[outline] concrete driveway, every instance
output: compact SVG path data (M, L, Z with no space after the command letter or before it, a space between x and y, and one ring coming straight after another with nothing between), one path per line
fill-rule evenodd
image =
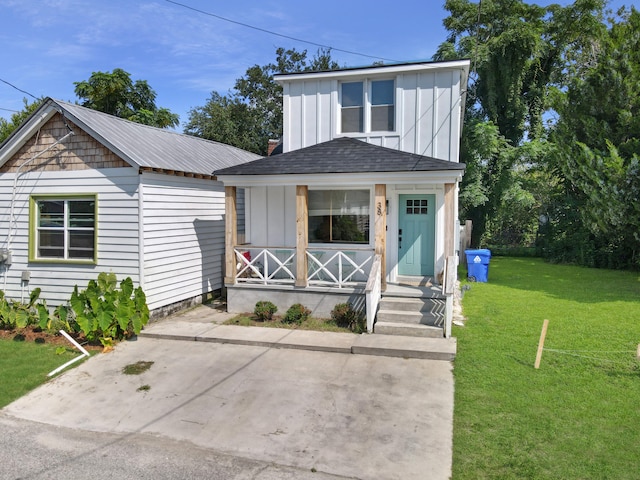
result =
M237 457L351 478L366 479L448 479L451 474L453 401L452 364L446 361L410 359L253 346L143 338L121 344L111 353L97 355L6 407L3 414L28 420L77 429L100 432L146 434L190 442L198 447ZM140 361L154 362L149 370L139 375L125 375L122 371L125 366Z

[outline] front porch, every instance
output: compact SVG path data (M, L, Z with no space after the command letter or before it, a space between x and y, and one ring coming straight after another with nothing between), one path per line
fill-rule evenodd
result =
M348 302L367 314L367 332L375 332L375 322L387 284L403 282L429 285L449 296L456 279L457 185L464 167L454 163L395 151L348 139L337 139L326 143L264 159L220 172L219 177L225 184L225 282L229 312L252 311L257 301L266 300L273 302L282 313L295 303L303 304L319 317L328 317L336 304ZM443 336L450 336L450 301L442 299L444 320L433 326ZM417 323L424 326L425 311L431 312L433 308L424 306L416 311L421 317ZM238 216L244 230L238 235Z

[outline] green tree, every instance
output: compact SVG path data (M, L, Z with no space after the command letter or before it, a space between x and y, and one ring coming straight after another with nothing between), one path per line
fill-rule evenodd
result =
M81 101L80 105L96 110L139 123L162 128L179 126L179 118L177 114L171 113L169 109L157 107L155 103L156 93L149 85L146 80L140 80L132 81L130 74L122 69L117 68L110 72L93 72L89 79L81 82L74 82L76 95Z
M640 261L640 82L640 13L632 8L618 11L618 16L610 19L610 26L589 63L570 79L567 90L555 93L556 107L559 117L551 135L556 147L553 167L564 183L564 203L579 205L579 217L567 216L563 208L552 210L552 229L549 233L548 242L551 256L608 267L639 267ZM584 258L582 249L570 249L570 245L578 245L577 239L586 240L591 259Z
M461 214L474 221L472 244L478 246L488 226L506 223L510 210L519 211L527 208L530 196L513 191L513 182L529 170L527 162L531 161L531 150L520 150L527 142L545 138L543 116L550 106L548 99L552 85L563 85L565 74L581 57L590 41L602 31L602 0L578 0L565 8L555 4L543 7L518 0L487 0L475 3L465 0L446 0L445 7L451 14L443 21L450 37L438 49L435 59L471 58L473 69L468 90L462 143L461 158L468 166L461 190ZM513 201L522 201L515 210ZM538 216L532 212L532 219ZM496 215L503 220L496 221Z
M23 110L12 114L10 121L0 118L0 144L6 140L11 134L15 130L42 104L42 98L29 103L25 97L23 101L24 106Z
M307 51L287 50L279 47L276 51L276 61L263 66L255 65L247 69L245 75L237 80L233 90L224 96L214 91L204 106L193 108L189 113L189 119L185 128L185 133L230 144L265 156L269 139L280 138L282 134L282 87L274 81L274 74L336 69L340 66L331 59L330 51L320 49L310 60L307 55Z

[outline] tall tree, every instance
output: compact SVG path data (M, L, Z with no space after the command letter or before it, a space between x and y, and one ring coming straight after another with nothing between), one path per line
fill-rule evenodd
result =
M96 110L139 123L162 128L179 126L179 116L164 108L155 105L156 93L149 85L146 80L140 80L132 81L130 74L122 69L117 68L110 72L93 72L89 79L81 82L74 82L76 95L81 101L81 105Z
M309 60L307 51L287 50L279 47L276 51L276 61L263 66L255 65L247 69L244 76L236 80L233 91L224 96L215 91L204 106L192 109L189 113L189 120L185 128L185 133L231 144L262 155L266 154L269 139L281 138L282 132L282 87L274 81L274 74L336 69L340 66L331 59L330 51L321 49Z
M589 63L570 79L568 88L555 96L559 118L550 137L556 144L555 166L559 177L563 179L565 188L564 203L580 205L580 229L568 223L561 209L552 212L551 242L559 242L561 238L569 238L569 244L576 244L576 235L589 239L593 260L598 266L621 267L640 267L640 82L640 12L633 8L620 10L617 18L610 18L610 26Z
M549 108L548 100L551 85L563 83L563 75L570 61L577 56L574 52L583 50L593 35L600 30L603 0L578 0L565 8L555 4L545 7L526 3L521 0L486 0L474 3L467 0L447 0L444 7L451 13L444 21L450 37L439 48L435 59L471 57L473 68L468 94L465 129L463 135L462 161L467 162L469 175L465 175L462 185L461 213L474 220L473 244L477 246L485 232L487 221L500 214L499 210L505 203L502 198L512 184L514 167L521 168L530 158L527 152L517 152L524 142L544 138L543 115ZM490 135L489 145L479 144L475 137ZM512 199L526 199L523 195L512 195Z

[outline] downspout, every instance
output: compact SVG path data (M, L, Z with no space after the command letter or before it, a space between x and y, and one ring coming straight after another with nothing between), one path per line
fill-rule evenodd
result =
M139 286L145 291L145 244L144 237L145 233L144 228L144 198L142 176L143 178L143 172L139 171L138 198L138 244L139 254L138 252Z

